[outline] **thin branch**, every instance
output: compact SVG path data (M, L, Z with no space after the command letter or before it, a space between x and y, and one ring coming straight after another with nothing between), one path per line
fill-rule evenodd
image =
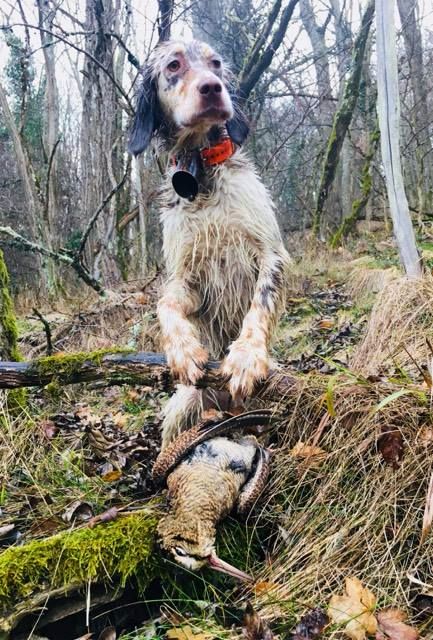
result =
M290 0L287 6L283 11L277 28L269 44L261 56L253 66L250 72L240 79L240 95L242 100L246 100L264 72L268 69L271 64L275 54L279 48L283 40L296 5L298 4L299 0Z
M135 111L134 107L125 91L119 83L115 79L113 75L91 54L82 48L56 33L50 30L41 27L37 25L28 25L29 28L36 29L54 37L77 51L84 54L86 56L106 74L127 103L128 109L125 109L129 115L133 115ZM9 30L14 27L21 27L26 25L23 23L15 23L7 27L0 26L0 30Z
M131 164L131 158L129 155L128 158L127 163L124 174L119 183L116 184L109 193L104 199L95 211L81 237L80 242L79 248L76 255L76 259L79 259L84 251L86 243L92 229L101 213L112 198L123 186L128 176Z
M10 244L17 246L23 250L42 255L50 258L59 263L65 264L73 268L77 274L83 281L100 294L104 294L104 290L99 281L92 277L88 270L74 257L65 251L60 251L56 252L29 240L19 234L10 227L6 226L0 226L0 233L12 238Z
M33 312L35 315L41 322L43 326L46 338L47 343L47 347L46 352L49 357L53 354L53 349L51 329L49 322L45 318L37 308L33 308Z
M49 159L48 164L46 182L45 190L44 209L45 218L48 219L49 202L50 190L49 185L50 187L50 178L54 160L54 157L58 146L62 138L58 138L52 148Z

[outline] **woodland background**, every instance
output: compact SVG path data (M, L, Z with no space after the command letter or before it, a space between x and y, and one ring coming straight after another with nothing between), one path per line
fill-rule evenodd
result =
M341 639L433 640L433 42L432 0L178 0L0 0L0 249L0 331L0 636L21 640L30 638L114 640L120 634L129 640L188 640L289 638L293 640ZM157 204L160 173L150 152L135 161L125 150L142 68L153 46L170 35L205 39L223 54L238 79L241 99L252 125L247 148L274 199L285 241L294 258L288 280L288 302L278 326L271 352L283 368L256 400L277 415L271 476L261 500L247 520L231 517L218 530L218 552L227 560L254 575L255 584L243 590L221 574L181 572L158 552L155 543L160 500L150 472L160 448L161 411L174 386L161 356L155 310L163 274ZM335 618L329 603L349 600L349 614ZM404 189L394 198L401 151ZM206 372L208 385L223 384L214 370ZM384 150L394 144L397 162L387 160ZM247 597L259 616L244 616ZM394 6L398 33L394 36L390 12Z
M0 236L15 293L30 302L56 298L80 287L76 274L86 277L91 286L112 289L122 283L140 280L161 266L160 237L156 206L159 172L150 154L136 161L127 156L126 145L141 68L157 41L172 35L205 39L222 52L237 77L253 130L247 148L272 194L286 240L311 236L311 227L321 240L339 246L351 231L356 233L355 220L367 220L370 229L390 224L380 155L376 115L375 28L365 27L366 47L355 59L363 29L361 22L373 3L338 0L214 0L135 3L131 0L1 1L2 72L0 78ZM404 178L411 214L421 242L430 240L433 215L433 153L432 149L433 83L429 70L433 63L433 11L427 1L397 0L400 23L398 50ZM342 145L332 162L337 167L322 202L319 197L323 185L324 159L336 113L347 110L349 128L340 135ZM359 82L350 85L355 65L359 67ZM318 225L318 202L323 211Z

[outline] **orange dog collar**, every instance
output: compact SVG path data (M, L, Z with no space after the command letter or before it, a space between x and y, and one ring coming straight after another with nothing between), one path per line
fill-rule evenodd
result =
M230 158L234 153L236 149L235 145L229 137L226 137L212 147L204 148L201 151L201 156L206 167L221 164Z

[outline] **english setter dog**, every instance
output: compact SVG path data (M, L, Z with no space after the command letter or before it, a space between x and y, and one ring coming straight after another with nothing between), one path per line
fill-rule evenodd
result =
M172 40L161 44L155 49L144 72L129 144L130 152L138 156L155 138L158 157L165 157L166 171L161 197L161 217L163 228L163 249L168 278L158 305L158 315L167 362L179 383L177 390L165 407L162 429L163 448L183 429L199 418L207 395L195 385L203 375L209 356L223 360L221 370L227 380L233 406L252 394L257 383L267 377L270 366L269 341L283 306L285 278L289 257L283 245L272 202L252 163L240 148L250 129L231 89L231 76L221 57L208 45L200 41L185 42Z

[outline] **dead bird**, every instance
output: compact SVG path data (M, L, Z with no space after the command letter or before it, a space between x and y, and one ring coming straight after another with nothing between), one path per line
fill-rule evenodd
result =
M253 580L251 576L218 558L215 549L216 525L236 507L238 513L242 515L249 511L264 488L269 474L270 451L263 447L255 437L268 431L274 422L271 411L251 411L251 412L229 417L220 414L184 432L159 455L153 469L153 478L156 483L166 482L168 488L167 514L162 517L158 526L161 547L173 557L175 561L190 570L195 571L207 566L242 580Z

